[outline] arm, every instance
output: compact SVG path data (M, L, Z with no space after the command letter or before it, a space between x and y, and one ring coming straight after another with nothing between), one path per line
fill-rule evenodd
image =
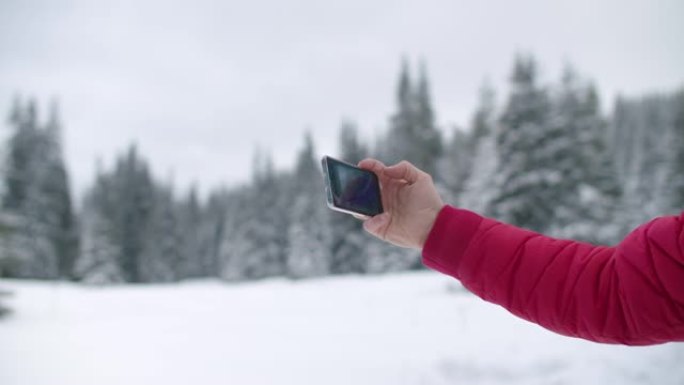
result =
M468 211L444 206L429 176L406 161L389 167L374 159L367 159L359 163L361 167L374 171L380 178L383 204L387 211L364 222L364 228L375 236L399 246L423 250L423 262L430 267L461 280L466 287L485 300L499 304L515 314L561 334L602 342L641 345L684 340L684 215L658 218L636 229L616 247L605 247L567 240L558 240L489 219Z
M516 315L559 333L600 342L641 345L684 340L684 215L658 218L637 228L615 247L605 247L567 240L558 240L489 219L468 211L455 209L447 206L441 210L424 245L423 252L424 263L434 269L457 278L471 291L485 300L501 305Z

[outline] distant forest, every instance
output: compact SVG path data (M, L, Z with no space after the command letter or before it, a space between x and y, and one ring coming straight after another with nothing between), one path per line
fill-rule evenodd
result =
M253 155L251 180L237 188L213 190L207 199L200 199L194 189L180 194L152 173L145 158L134 145L122 153L110 169L100 169L76 213L62 149L62 121L55 105L41 122L36 101L16 99L8 116L13 132L4 145L0 193L0 277L75 280L94 284L168 282L201 277L217 277L229 281L281 276L297 279L337 274L372 274L421 268L419 252L389 246L363 233L360 221L326 208L318 153L311 132L303 137L293 170L276 171L270 154L259 150ZM399 74L395 94L396 106L383 135L373 143L363 143L358 135L360 128L350 120L340 124L337 157L353 163L371 155L389 164L405 159L432 174L446 202L539 232L596 243L615 244L633 228L658 215L684 210L684 87L668 93L616 99L609 115L604 115L596 85L569 66L551 85L540 82L536 60L530 55L516 55L511 69L509 93L495 98L495 90L483 85L478 105L467 130L454 130L447 137L435 121L428 76L422 65L416 73L404 62Z

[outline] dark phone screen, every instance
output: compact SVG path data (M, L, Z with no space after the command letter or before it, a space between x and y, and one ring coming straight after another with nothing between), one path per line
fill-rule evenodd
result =
M340 208L370 216L374 216L383 212L381 201L379 185L377 177L375 174L369 171L357 168L327 157L328 170L330 181L330 186L334 205Z

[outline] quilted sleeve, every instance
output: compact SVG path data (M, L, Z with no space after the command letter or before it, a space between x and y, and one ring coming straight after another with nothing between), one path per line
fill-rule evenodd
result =
M576 241L555 239L480 216L469 211L446 206L439 215L423 248L423 263L429 267L459 279L469 290L485 300L501 305L514 314L561 334L606 343L642 345L684 340L684 212L679 216L659 217L637 228L615 247L597 246Z

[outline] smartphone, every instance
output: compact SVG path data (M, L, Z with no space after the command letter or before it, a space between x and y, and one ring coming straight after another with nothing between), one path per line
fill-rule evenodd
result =
M366 218L374 216L383 212L383 208L381 200L380 186L377 174L325 155L321 160L326 187L327 205L333 210Z

